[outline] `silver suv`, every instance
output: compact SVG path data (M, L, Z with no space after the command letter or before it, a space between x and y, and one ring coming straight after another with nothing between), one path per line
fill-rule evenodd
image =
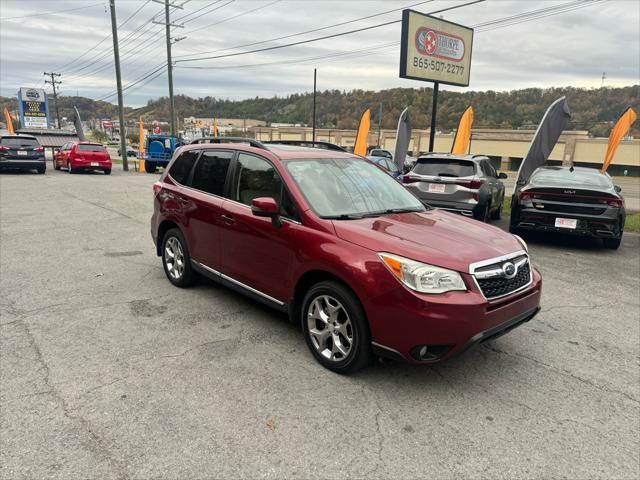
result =
M435 207L458 212L481 221L487 221L491 218L500 219L505 191L505 186L500 180L508 177L505 173L497 173L487 156L471 155L434 154L420 156L412 170L403 177L404 186L415 194L423 203Z

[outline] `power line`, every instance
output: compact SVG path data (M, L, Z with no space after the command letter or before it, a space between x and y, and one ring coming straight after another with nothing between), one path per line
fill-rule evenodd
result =
M103 4L101 1L100 3L96 3L79 7L69 9L53 11L27 15L21 16L10 17L6 17L0 18L0 21L21 19L28 18L43 16L49 16L58 15L63 13L85 9L92 8L96 6L102 6Z
M210 53L216 53L220 51L224 51L233 50L250 46L254 46L258 44L263 44L294 37L316 32L337 27L380 16L432 2L435 0L427 0L406 6L354 19L326 26L305 31L273 38L256 42L248 43L231 47L218 49L214 50L176 56L176 58L181 58L200 55Z
M191 34L196 32L231 20L254 12L268 7L276 3L278 3L282 0L275 0L267 4L260 6L250 10L246 11L216 22L199 27L189 31L187 33Z
M188 17L196 14L201 11L206 9L213 5L215 5L219 3L224 0L216 0L194 11L182 16L175 19L176 22L184 19Z
M280 49L319 41L374 29L402 22L398 19L378 24L360 28L344 32L337 33L291 43L246 51L242 52L225 54L221 55L206 57L202 57L191 59L176 60L176 63L190 62L231 57ZM466 3L430 12L430 14L440 13L475 4L484 2L486 0L474 0Z
M107 35L95 45L91 47L80 55L69 62L57 68L58 70L62 70L74 64L78 60L82 58L89 53L94 50L104 42L111 38L111 34ZM141 7L137 9L134 13L118 26L118 29L122 27L138 14L151 0L146 0ZM109 49L106 51L110 51Z

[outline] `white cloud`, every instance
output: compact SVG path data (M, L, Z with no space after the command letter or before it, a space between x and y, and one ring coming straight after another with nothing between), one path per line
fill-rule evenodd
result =
M607 85L626 85L640 82L640 1L617 1L599 2L588 7L504 28L476 33L470 89L508 90L536 86L599 86L602 72L607 71ZM175 92L193 96L213 96L233 99L308 91L312 88L312 67L318 66L319 89L378 89L405 86L421 87L430 84L398 79L398 50L394 48L377 51L372 46L399 41L400 24L386 27L295 47L241 56L178 65L221 67L287 61L372 47L362 57L348 56L320 61L237 69L195 70L179 68L175 70ZM20 86L36 86L42 83L42 72L61 69L64 93L101 97L115 90L110 19L104 3L100 5L60 14L4 20L0 24L0 95L13 95ZM194 53L250 44L413 4L418 1L344 1L284 0L268 6L274 0L238 0L204 16L196 15L185 18L185 29L175 29L175 36L187 35L187 39L174 45L174 58ZM128 43L123 41L129 33L163 10L161 5L150 1L120 32L123 82L126 86L166 59L166 47L162 26L147 24ZM568 2L546 1L489 0L483 3L443 13L445 19L469 25ZM1 0L0 18L22 16L93 5L96 1ZM167 94L166 73L150 83L124 92L127 105L142 105L150 98ZM273 44L307 39L400 18L400 11L315 33L290 38ZM122 22L143 4L143 0L116 0L118 21ZM175 19L212 4L213 0L192 0L173 15ZM427 12L465 2L437 0L414 8ZM105 41L87 56L67 67L59 69L107 36ZM225 22L230 17L265 5L263 9ZM195 32L191 31L215 22L223 22ZM251 48L230 50L236 52Z

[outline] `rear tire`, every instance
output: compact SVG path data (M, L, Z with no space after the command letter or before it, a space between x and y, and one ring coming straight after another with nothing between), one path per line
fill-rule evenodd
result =
M145 161L145 169L146 173L155 173L157 168L156 162L153 162Z
M480 211L476 213L474 213L474 218L479 221L486 223L488 222L489 216L489 211L490 207L487 203Z
M37 173L40 174L45 174L46 170L46 166L42 166L44 167L38 167L37 169Z
M368 323L365 313L358 299L352 291L342 284L332 281L323 281L313 286L305 295L300 313L300 320L305 340L312 354L323 367L340 374L346 374L354 372L368 365L372 359L371 341Z
M604 238L603 241L604 248L616 250L620 247L622 238L621 234L620 237L616 238Z
M490 218L493 220L497 220L501 219L503 206L503 201L495 211L491 213Z
M193 270L190 261L190 255L184 237L179 229L174 228L167 231L164 236L162 242L162 261L164 270L167 277L172 284L181 288L185 288L193 285L198 276Z
M104 172L105 175L110 175L111 173L111 169L105 169Z

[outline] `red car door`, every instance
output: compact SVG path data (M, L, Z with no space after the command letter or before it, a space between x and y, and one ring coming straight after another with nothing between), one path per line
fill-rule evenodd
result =
M192 259L198 262L206 268L216 271L220 270L220 231L223 226L222 205L225 199L223 197L230 165L234 155L233 151L213 149L203 151L197 160L194 168L191 181L188 189L183 189L182 197L188 197L187 206L184 210L189 226L188 230L189 234L188 243ZM183 155L192 154L192 150L184 153Z
M240 283L281 302L286 303L291 290L290 281L290 269L296 242L303 228L297 220L296 210L274 166L265 159L254 155L240 153L236 162L235 177L230 194L230 200L225 201L222 207L222 220L225 224L221 231L221 272L233 282ZM270 218L259 217L251 214L251 200L259 197L272 197L281 205L282 223L279 227L274 227Z

